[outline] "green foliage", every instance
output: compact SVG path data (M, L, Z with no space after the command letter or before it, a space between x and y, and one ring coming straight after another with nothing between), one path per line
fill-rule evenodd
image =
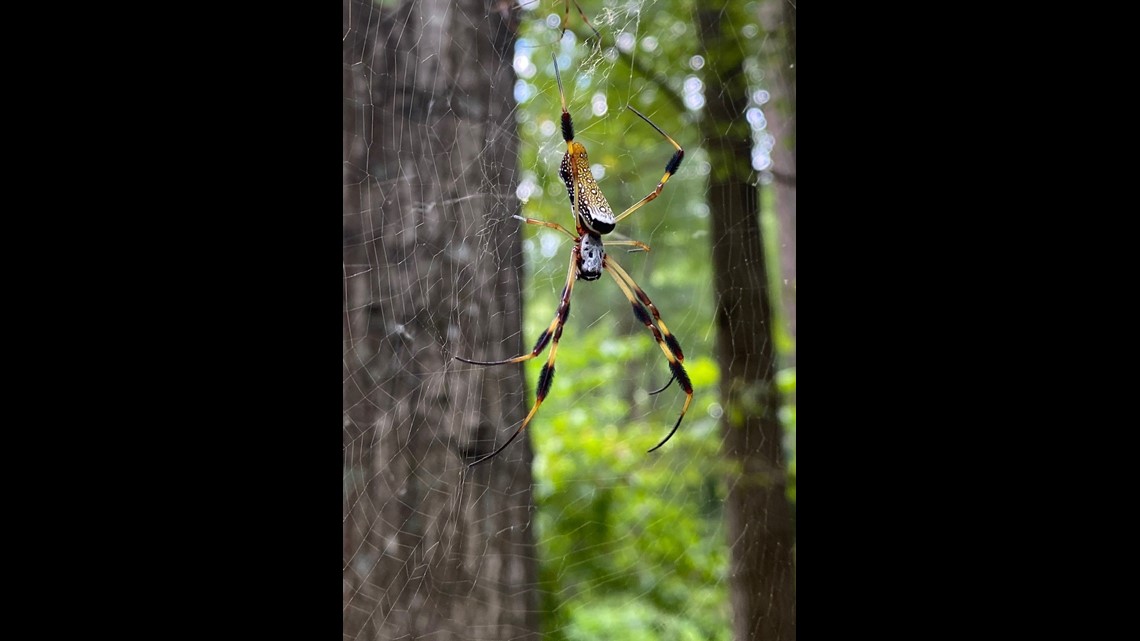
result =
M789 368L778 372L776 381L778 388L785 403L780 412L781 420L785 427L785 451L787 455L788 497L794 512L796 500L796 368Z

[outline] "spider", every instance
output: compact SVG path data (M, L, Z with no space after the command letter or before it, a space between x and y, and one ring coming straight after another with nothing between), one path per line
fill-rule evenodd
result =
M668 384L651 394L662 392L676 379L686 394L685 403L670 433L648 452L653 452L666 443L677 430L693 398L691 382L683 366L684 355L678 341L669 331L651 300L626 271L604 250L602 236L613 231L617 223L658 197L670 177L678 170L684 155L683 148L647 117L632 107L627 107L662 135L676 150L666 166L664 175L654 190L616 217L592 175L586 150L582 144L575 141L572 120L568 110L556 58L554 66L562 106L561 123L567 150L561 162L559 174L566 186L576 223L576 235L558 223L514 216L528 224L539 225L562 232L574 240L566 281L555 317L529 353L498 361L478 361L455 356L458 361L484 366L518 363L538 357L551 342L549 356L538 377L535 403L522 423L506 442L490 453L475 460L470 468L499 454L526 428L549 392L555 371L555 360L564 325L569 314L571 294L576 280L593 281L599 279L603 271L608 272L630 303L636 318L644 324L653 335L668 362L672 375ZM634 251L649 251L649 246L634 240L610 240L609 245L635 246Z

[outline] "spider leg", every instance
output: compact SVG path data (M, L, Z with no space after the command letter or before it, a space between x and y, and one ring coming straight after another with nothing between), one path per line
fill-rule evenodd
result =
M543 226L560 231L566 234L576 241L578 237L563 226L561 224L524 217L516 215L512 217L525 222L528 224Z
M466 363L484 366L498 365L523 362L539 356L545 349L551 338L554 337L555 345L562 331L562 327L569 312L570 297L575 279L578 253L577 245L572 252L572 258L568 272L567 280L562 293L560 304L550 325L540 336L536 342L531 352L510 358L496 361L478 361L456 356L452 358Z
M684 150L678 143L651 121L632 106L627 106L631 111L643 119L674 146L676 151L666 166L665 173L653 192L652 192L616 217L614 223L619 222L649 202L657 198L670 178L678 169L684 157Z
M628 273L615 261L610 258L609 263L616 273L621 276L632 292L636 293L636 298L650 311L668 346L679 362L684 362L683 350L676 339L667 328L654 304Z
M641 251L650 252L650 247L642 242L634 240L609 240L606 245L627 245L634 246L634 249L629 250L630 253ZM651 395L656 395L666 390L676 378L674 374L664 386L647 394ZM683 355L678 345L674 352L680 355L678 360L683 360ZM641 291L634 282L633 286L637 291ZM649 300L646 295L645 300ZM668 337L672 338L671 333ZM643 291L640 295L644 295Z
M632 246L636 248L629 250L630 253L640 251L649 252L650 248L647 244L634 240L607 240L605 245L610 246L618 245L625 246Z
M565 0L565 9L562 21L560 37L564 37L569 25L570 5L571 0ZM594 33L600 41L601 39L601 35L598 31L589 21L586 17L577 0L573 0L573 3L583 21Z
M662 387L657 390L647 393L650 395L655 395L660 393L666 390L677 377L673 374L666 385Z
M548 358L539 375L536 391L536 400L528 415L512 435L500 446L492 452L479 458L467 466L471 468L497 455L513 442L525 429L541 405L550 389L555 371L554 365L559 341L570 310L570 301L578 264L579 250L577 244L572 251L567 279L554 320L540 338L531 353L503 361L492 362L488 363L473 361L456 357L459 360L473 364L486 365L500 364L524 361L537 356L545 348L547 341L553 340Z
M677 430L692 401L693 395L692 385L682 364L683 356L680 346L661 320L658 311L645 293L617 262L607 255L604 266L630 302L635 315L652 333L669 364L673 377L677 379L686 394L686 400L677 421L668 435L659 443L647 452L653 452L666 443ZM657 322L656 326L645 308L650 310Z

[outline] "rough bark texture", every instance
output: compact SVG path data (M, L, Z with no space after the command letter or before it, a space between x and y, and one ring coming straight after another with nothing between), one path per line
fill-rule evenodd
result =
M516 188L517 143L512 58L518 10L496 0L421 0L400 4L344 0L343 80L344 84L344 395L343 622L345 639L538 639L537 570L531 530L530 448L523 438L496 459L468 473L462 459L489 450L523 419L526 409L521 365L479 369L452 361L452 354L499 358L521 352L521 255Z
M728 497L726 507L727 533L732 552L730 579L735 638L739 641L795 640L795 600L792 523L787 498L781 427L777 414L779 400L773 378L776 367L769 283L759 221L759 198L751 162L751 130L744 116L748 103L748 80L742 64L749 45L738 36L740 25L748 20L736 2L699 4L697 22L706 64L707 110L702 126L712 167L709 197L717 306L718 350L722 380L724 454L729 462Z
M760 21L766 35L762 61L766 76L765 86L770 90L770 101L764 108L769 131L777 140L772 152L776 212L780 230L780 255L783 313L789 334L794 341L796 334L796 98L795 38L796 9L786 0L767 0L760 6ZM786 366L795 366L795 350L786 355Z

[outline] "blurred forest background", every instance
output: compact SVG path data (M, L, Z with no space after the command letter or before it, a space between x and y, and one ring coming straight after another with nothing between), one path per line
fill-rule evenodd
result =
M795 5L785 0L733 2L579 0L589 26L571 3L567 33L559 39L564 2L345 2L345 384L344 637L351 638L719 639L795 639L796 458L795 217ZM610 278L576 284L552 390L525 434L498 458L468 471L463 463L503 442L530 408L542 357L520 365L481 368L452 361L454 355L493 361L529 350L556 311L573 243L561 233L512 220L516 214L574 226L557 166L564 152L552 55L557 57L576 134L612 207L619 212L654 189L673 148L624 106L637 107L685 148L685 161L659 197L622 222L608 239L633 238L652 246L649 254L607 249L646 291L683 347L695 399L676 435L660 451L645 453L668 433L685 399L677 384L651 397L670 377L660 349Z

